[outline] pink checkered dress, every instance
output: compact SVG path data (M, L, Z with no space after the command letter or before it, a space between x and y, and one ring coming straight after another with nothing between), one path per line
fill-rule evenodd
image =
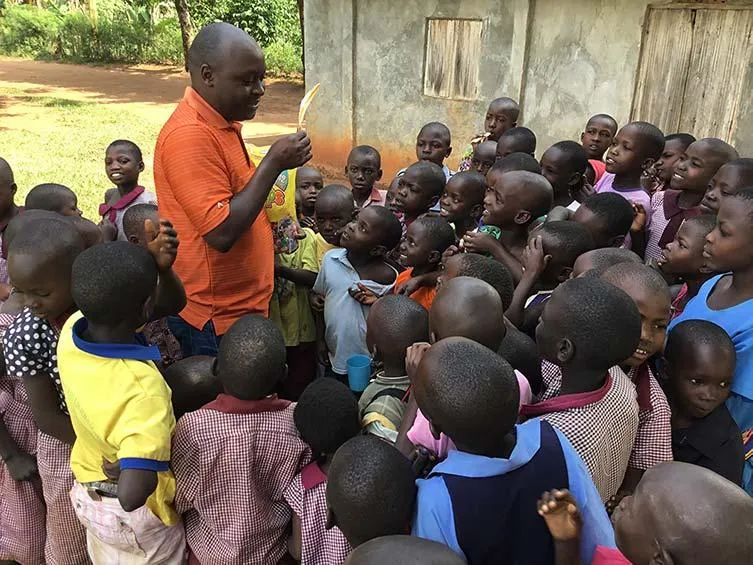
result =
M47 509L46 526L45 560L48 565L84 565L90 562L87 555L85 529L77 519L70 501L69 494L74 482L70 466L71 447L40 431L37 440L37 463ZM35 316L26 308L14 321L3 336L3 344L8 374L20 382L26 378L50 378L55 386L61 411L68 415L58 373L56 350L59 333L48 321Z
M45 519L46 515L41 484L38 478L30 481L15 481L5 464L0 461L0 560L12 560L24 564L38 564L44 562L45 530ZM23 452L33 455L37 454L37 430L22 381L9 375L0 374L0 416L12 439Z
M671 412L666 396L647 365L648 377L644 380L638 378L636 369L632 369L627 375L636 386L638 405L638 426L631 454L627 466L636 469L646 470L661 462L672 461L673 457L671 446ZM558 395L561 384L561 373L558 367L545 361L542 364L542 374L545 390L541 396L542 400L548 399Z
M562 397L557 396L561 385L561 374L557 366L545 361L542 364L542 375L546 388L545 396L549 400L544 400L537 406L533 406L534 414L547 421L564 434L584 461L604 502L616 494L623 481L635 440L639 421L635 387L619 367L613 367L609 372L611 378L599 394L587 393ZM558 406L552 402L552 398L582 398L588 396L597 397L577 406ZM525 407L520 412L527 413Z
M353 549L337 526L329 530L325 528L327 512L326 501L326 482L327 478L317 463L313 462L302 469L285 492L284 496L293 511L299 518L301 522L301 565L341 565Z
M177 483L175 507L183 516L187 542L192 553L201 565L225 565L233 563L248 565L275 565L288 553L286 544L292 511L282 496L296 475L310 460L310 449L299 437L293 421L294 405L274 396L256 401L243 401L222 393L216 400L197 411L186 414L177 423L173 439L171 464Z

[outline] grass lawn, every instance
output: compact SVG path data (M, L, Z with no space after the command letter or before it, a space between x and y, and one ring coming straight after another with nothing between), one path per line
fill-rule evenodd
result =
M0 155L12 165L19 188L17 203L23 203L27 192L35 185L46 182L56 182L71 187L79 197L79 205L87 219L98 220L97 209L102 200L104 191L112 186L104 173L104 156L106 147L115 139L127 138L137 143L143 151L146 168L140 181L149 188L153 188L152 161L156 138L167 117L164 112L144 112L130 104L104 104L91 101L53 96L28 96L23 89L2 86L0 95L17 113L4 118L0 124ZM19 127L12 123L20 120Z

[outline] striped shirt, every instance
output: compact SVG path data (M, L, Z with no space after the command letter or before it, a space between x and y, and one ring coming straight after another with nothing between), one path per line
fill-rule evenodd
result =
M187 306L179 315L192 326L200 330L211 319L219 336L225 334L234 321L249 313L267 316L273 288L274 268L272 231L265 213L260 213L248 230L239 237L228 252L222 253L206 243L204 237L229 217L231 199L247 185L255 170L242 139L240 123L229 123L189 86L184 97L161 131L155 150L154 174L160 216L172 221L180 237L181 247L173 268L183 282L187 296Z

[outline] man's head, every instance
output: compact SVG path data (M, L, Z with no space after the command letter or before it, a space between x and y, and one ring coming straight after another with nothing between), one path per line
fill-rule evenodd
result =
M492 457L501 457L500 448L504 445L506 437L513 428L517 419L520 395L518 382L512 367L497 353L472 340L461 337L452 337L435 343L423 356L413 383L413 392L420 410L430 422L433 435L437 438L442 432L452 439L461 451Z
M315 216L320 235L331 245L340 245L340 236L342 231L353 218L355 210L354 200L351 191L343 185L328 185L321 190L317 197L315 208Z
M361 145L352 149L348 157L346 165L345 172L354 191L360 194L368 193L373 189L374 185L382 176L381 161L381 157L378 151L373 147L366 145Z
M594 248L613 247L621 247L631 227L634 217L634 211L629 201L619 194L611 192L604 192L589 196L573 215L572 220L581 224L590 232L594 240Z
M229 121L240 121L254 118L264 91L264 81L266 70L263 52L254 39L238 27L225 23L211 23L202 28L196 36L189 50L188 61L192 87L224 118Z
M285 342L279 329L269 320L256 315L246 315L235 322L224 336L220 344L217 362L217 372L226 393L242 400L258 400L272 394L279 382L285 377L287 370Z
M150 243L145 229L145 221L151 220L155 228L158 228L159 222L158 208L155 204L141 203L129 207L123 215L123 230L125 235L129 242L145 247Z
M78 307L89 322L105 328L126 327L134 331L150 319L154 306L153 298L157 283L157 266L148 250L121 240L92 247L80 253L73 264L71 278L72 297Z
M741 488L712 471L700 466L677 462L661 463L645 472L633 495L624 498L612 516L618 548L630 562L636 565L658 565L707 564L748 565L753 554L753 499Z
M345 562L345 565L381 565L387 563L405 565L465 565L465 561L445 545L432 541L412 536L402 535L393 535L374 539L360 546L351 553Z
M569 366L586 371L592 379L594 370L607 370L623 361L635 351L639 341L641 324L640 314L630 297L623 291L604 281L593 278L580 278L565 282L556 289L546 304L536 331L536 341L541 358L560 366ZM598 378L603 378L603 372Z
M434 163L441 167L445 159L450 156L452 151L450 130L446 125L439 122L431 122L422 127L417 137L416 146L416 156L419 161L429 161Z
M29 210L45 210L58 213L64 216L81 216L82 212L78 207L77 196L71 189L63 185L54 183L45 183L35 186L27 195L25 203L25 208Z
M421 304L404 295L386 295L378 300L371 306L367 319L367 330L366 339L367 347L377 361L382 361L391 366L404 362L407 348L416 343L429 341L429 331L428 312Z
M374 538L390 535L407 534L410 528L416 494L415 475L408 460L394 447L372 435L353 437L337 450L330 466L326 490L326 498L328 510L328 525L338 527L354 549Z
M474 340L496 352L505 336L506 330L501 298L497 291L489 284L481 280L468 277L458 277L443 283L431 307L429 314L429 324L432 340L437 341L450 337L459 336Z

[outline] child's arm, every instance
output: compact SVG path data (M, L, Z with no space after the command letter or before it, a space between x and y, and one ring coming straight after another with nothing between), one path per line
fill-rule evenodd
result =
M22 451L10 435L2 418L0 416L0 457L7 467L13 479L17 481L24 481L29 480L37 475L37 466L35 457Z
M294 511L293 513L291 522L292 528L292 532L287 544L288 551L295 561L301 562L302 545L301 519Z
M647 218L647 213L643 205L634 202L633 206L635 214L633 222L630 228L631 245L631 249L643 259L644 258L646 243L646 233L645 229Z
M417 414L418 406L412 394L409 399L403 415L401 425L398 431L398 435L395 446L403 455L410 459L411 459L415 451L415 447L410 440L407 435L414 423Z
M149 497L157 487L158 480L156 471L128 468L120 471L118 486L118 499L123 509L127 512L131 512L143 506Z
M177 253L179 243L176 232L169 220L160 220L159 226L155 226L151 220L145 220L145 231L150 241L148 248L154 259L159 273L159 279L156 291L153 318L158 319L170 315L178 314L186 305L186 295L182 282L172 269Z
M543 247L542 238L539 236L532 239L526 247L523 253L523 273L520 281L515 288L511 304L505 315L510 322L520 329L524 322L525 304L539 278L546 268L552 257L544 253Z
M281 265L275 264L275 275L290 281L295 284L304 286L310 288L314 286L318 273L304 269L296 269Z
M426 273L422 275L418 275L409 279L404 283L394 289L396 294L402 294L409 296L418 290L422 287L436 287L441 271L433 271L432 272Z
M625 474L622 484L615 495L612 496L606 503L606 507L607 511L610 516L624 497L632 495L646 470L628 467Z
M35 421L40 431L70 445L74 444L76 436L69 417L60 410L58 403L58 395L51 377L47 373L23 379Z
M538 514L545 520L547 527L555 542L555 565L581 565L580 546L580 539L582 523L581 517L575 500L568 490L551 490L543 493L541 498L538 502Z

